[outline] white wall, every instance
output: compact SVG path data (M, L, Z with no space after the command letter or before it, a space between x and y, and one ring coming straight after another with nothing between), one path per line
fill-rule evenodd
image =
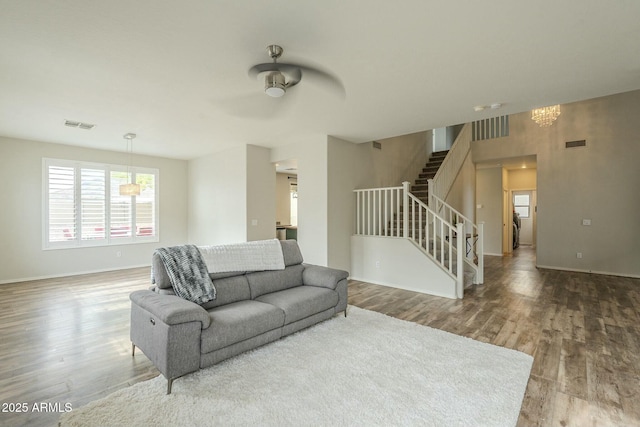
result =
M328 236L327 229L328 217L327 194L327 136L318 135L297 143L271 149L271 163L289 159L297 159L298 163L298 243L306 263L328 266Z
M210 245L243 242L247 241L247 207L246 202L247 180L247 146L243 146L230 149L207 156L189 161L189 180L188 184L189 206L188 239L190 243L198 245Z
M275 237L275 168L270 159L270 149L249 145L229 149L201 158L189 161L189 242L198 245L212 245L233 243L273 238Z
M413 243L406 239L365 236L352 236L352 264L351 277L356 280L383 285L450 298L456 298L455 290L456 286L455 280L433 262Z
M276 181L275 164L270 161L270 149L251 145L247 145L247 185L246 189L247 217L247 241L251 241L276 238Z
M328 137L328 157L329 163L328 186L328 219L329 223L328 250L328 256L329 266L350 271L352 267L351 256L351 237L355 229L355 202L354 189L370 187L371 180L375 180L371 166L371 157L377 149L372 149L370 144L355 144L333 137Z
M640 120L640 90L561 106L562 114L550 128L541 128L531 120L529 112L510 116L510 137L472 143L474 162L537 154L537 200L538 204L537 225L537 264L542 267L595 272L640 277L640 223L635 218L635 213L640 211L640 199L637 195L640 178ZM565 141L587 140L587 147L566 149ZM582 219L591 219L591 226L582 226ZM576 257L577 252L584 254L582 260Z
M0 137L0 192L2 203L0 213L0 283L66 275L150 265L151 256L155 248L185 243L187 239L187 161L139 155L133 155L131 163L140 166L160 169L160 193L159 200L160 242L99 247L46 250L42 249L43 204L42 199L42 157L114 164L123 164L123 153L83 148L72 146ZM121 257L115 255L119 250Z
M484 222L484 253L487 255L495 255L502 256L502 232L503 228L502 223L502 217L503 211L502 202L503 198L502 187L502 167L496 167L494 168L478 169L476 175L476 202L478 207L476 214L477 222Z

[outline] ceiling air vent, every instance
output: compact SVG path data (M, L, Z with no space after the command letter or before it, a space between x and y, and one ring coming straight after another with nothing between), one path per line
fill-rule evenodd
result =
M382 149L382 144L380 142L376 141L372 141L372 144L373 148L378 149Z
M571 141L565 142L565 147L568 148L585 147L586 145L586 140L577 140L575 141Z
M65 126L82 129L89 130L93 129L96 125L82 122L67 120L65 120Z

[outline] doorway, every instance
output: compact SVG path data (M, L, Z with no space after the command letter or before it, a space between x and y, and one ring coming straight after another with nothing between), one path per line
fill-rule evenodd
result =
M514 239L514 250L521 245L535 247L536 243L535 239L536 233L536 190L517 190L512 192L512 199L514 218L517 217L519 227L517 235Z

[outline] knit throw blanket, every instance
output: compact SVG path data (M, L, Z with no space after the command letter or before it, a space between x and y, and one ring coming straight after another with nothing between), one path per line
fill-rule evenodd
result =
M205 263L210 273L229 272L240 272L274 270L283 270L285 266L281 243L276 239L263 240L232 244L212 246L200 246L199 248Z
M175 293L180 297L198 304L202 304L216 299L216 290L210 277L205 263L198 248L194 245L183 245L156 249L156 253L160 256Z

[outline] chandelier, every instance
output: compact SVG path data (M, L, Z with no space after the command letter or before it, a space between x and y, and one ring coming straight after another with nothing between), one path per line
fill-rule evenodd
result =
M549 106L532 110L532 114L531 118L541 127L550 127L560 114L560 105L552 105L554 106Z

